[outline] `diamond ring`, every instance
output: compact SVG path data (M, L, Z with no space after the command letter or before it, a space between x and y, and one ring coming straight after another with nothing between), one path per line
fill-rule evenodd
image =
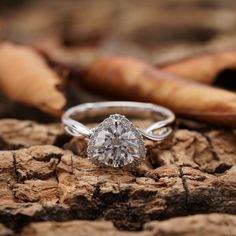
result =
M94 163L100 166L123 167L134 167L141 163L141 161L145 159L146 153L143 137L151 140L158 141L166 139L173 131L172 125L175 120L175 115L169 109L149 103L116 101L114 102L99 102L82 104L69 109L63 114L62 121L66 131L73 136L83 136L89 138L87 150L87 156ZM143 119L152 118L155 122L145 129L137 128L131 121L126 118L126 116L138 117ZM103 120L97 127L91 129L86 126L85 123L98 122L99 118ZM107 117L108 113L111 116Z

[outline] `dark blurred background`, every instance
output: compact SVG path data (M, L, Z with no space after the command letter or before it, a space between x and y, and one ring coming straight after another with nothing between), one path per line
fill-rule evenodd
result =
M53 64L69 71L78 71L79 77L81 69L87 68L96 59L104 55L125 55L134 56L153 64L159 64L166 63L205 52L234 48L236 43L236 0L230 0L130 0L39 0L0 0L0 41L12 41L16 43L30 45L42 52ZM0 118L13 118L37 120L43 122L51 122L55 119L43 113L36 109L11 101L0 93ZM84 90L79 86L69 83L66 89L67 99L67 106L85 102L104 99ZM235 77L236 71L224 71L217 78L215 85L236 91ZM228 85L225 81L229 81Z
M132 55L146 60L153 63L160 63L179 58L203 51L234 47L236 36L236 0L230 0L153 0L121 0L117 1L101 0L73 0L69 1L63 0L43 0L39 1L33 0L0 0L0 36L1 40L10 40L19 43L32 45L45 51L49 51L60 57L60 56L72 63L76 60L85 64L97 57L104 54L119 54Z

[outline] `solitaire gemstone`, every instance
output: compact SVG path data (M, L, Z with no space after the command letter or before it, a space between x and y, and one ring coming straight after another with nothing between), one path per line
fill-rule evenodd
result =
M88 144L88 157L96 164L109 166L116 167L121 167L139 164L141 160L145 157L145 147L140 133L128 119L121 115L115 114L104 120L97 128L91 138Z

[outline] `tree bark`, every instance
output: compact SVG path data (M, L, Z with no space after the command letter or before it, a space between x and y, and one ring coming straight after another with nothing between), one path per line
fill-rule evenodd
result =
M22 235L27 236L34 235L38 236L42 235L47 236L51 236L78 235L82 236L91 235L97 235L101 236L105 235L112 236L148 236L171 235L209 235L207 236L220 235L224 236L227 235L234 235L236 225L235 221L236 217L231 215L221 214L210 214L208 215L199 215L184 217L180 217L164 221L155 221L145 224L143 231L139 232L135 232L119 231L109 222L103 221L105 222L78 221L73 221L61 223L56 222L34 223L25 229Z
M196 123L180 121L178 128L170 139L161 143L149 141L145 141L147 152L146 162L133 171L109 168L100 168L92 164L86 157L86 140L71 138L65 135L61 125L57 124L43 125L31 121L9 120L2 119L0 125L0 192L0 235L9 235L16 233L23 235L71 235L121 235L201 235L234 235L236 226L236 172L236 137L234 131L210 127ZM141 232L137 232L123 232L137 230Z

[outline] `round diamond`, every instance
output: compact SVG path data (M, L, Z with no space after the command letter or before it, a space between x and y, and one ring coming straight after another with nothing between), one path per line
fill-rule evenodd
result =
M97 128L94 132L88 144L88 157L95 163L101 165L116 167L121 167L139 164L141 160L145 157L145 148L143 140L141 135L132 123L124 116L117 114L115 114L104 120Z

